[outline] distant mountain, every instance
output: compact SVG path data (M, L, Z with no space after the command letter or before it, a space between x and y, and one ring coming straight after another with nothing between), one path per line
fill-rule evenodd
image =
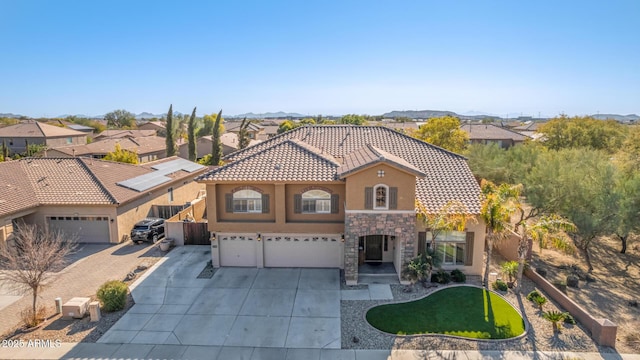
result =
M590 115L594 118L602 120L611 119L621 122L638 122L639 119L640 121L640 116L639 116L635 114L624 115L612 114L597 114L593 115Z
M450 116L463 117L454 112L449 111L431 110L409 110L405 111L392 111L381 115L386 118L404 117L408 117L414 119L426 119L435 117Z
M260 113L256 114L251 112L243 114L233 115L228 117L242 118L246 117L251 119L262 118L289 118L287 117L296 118L303 118L309 116L297 113L287 113L280 111L276 112Z
M13 118L19 118L23 116L23 115L16 114L10 113L0 113L0 117Z

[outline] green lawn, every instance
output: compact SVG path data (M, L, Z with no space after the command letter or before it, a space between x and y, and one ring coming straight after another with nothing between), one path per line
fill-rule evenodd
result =
M505 339L515 337L524 333L524 321L518 312L506 301L496 294L483 289L469 286L459 286L438 291L422 299L406 303L382 305L370 309L366 315L367 321L373 326L382 331L393 334L406 335L434 333L481 339Z

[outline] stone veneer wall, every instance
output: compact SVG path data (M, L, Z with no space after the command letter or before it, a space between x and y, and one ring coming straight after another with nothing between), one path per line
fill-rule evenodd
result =
M371 235L390 235L396 237L396 246L400 246L400 267L402 270L412 257L413 259L416 239L416 217L415 213L384 213L347 213L345 221L345 238L344 263L345 279L348 285L353 285L357 284L358 278L358 241L360 236Z

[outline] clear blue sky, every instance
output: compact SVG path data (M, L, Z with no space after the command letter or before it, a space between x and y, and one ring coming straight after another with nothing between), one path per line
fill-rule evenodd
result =
M0 113L10 112L32 116L55 116L63 114L99 115L122 107L132 112L165 113L172 102L175 110L188 113L197 105L199 115L223 110L225 114L282 111L308 114L381 113L393 110L437 109L463 113L474 111L505 115L509 113L536 115L611 113L640 113L640 1L473 1L347 1L112 1L108 0L54 1L0 0Z

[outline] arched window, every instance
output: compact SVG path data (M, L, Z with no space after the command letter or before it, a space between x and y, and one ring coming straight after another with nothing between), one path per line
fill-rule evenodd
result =
M388 187L385 185L380 184L382 185L376 185L373 190L374 196L374 209L387 209L389 208L388 204Z
M331 213L331 194L325 191L321 190L310 190L302 193L302 213Z
M233 213L258 213L262 212L262 195L256 191L252 190L240 190L233 193Z

